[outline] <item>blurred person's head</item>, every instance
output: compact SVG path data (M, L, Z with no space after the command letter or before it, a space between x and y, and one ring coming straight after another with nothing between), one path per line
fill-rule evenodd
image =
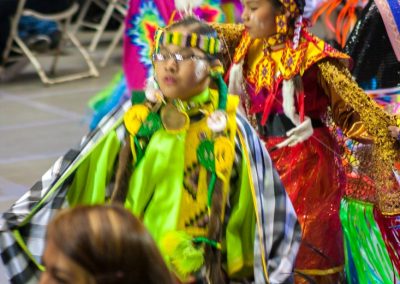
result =
M95 205L97 206L81 206L61 211L49 225L46 238L47 242L43 257L43 263L47 269L41 276L40 284L59 283L83 284L152 283L172 283L172 278L152 238L138 219L122 207L116 205L106 206Z

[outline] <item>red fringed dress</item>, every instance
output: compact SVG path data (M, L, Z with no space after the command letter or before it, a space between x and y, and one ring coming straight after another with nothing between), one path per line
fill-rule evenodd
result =
M329 108L334 121L348 137L364 140L368 137L357 113L347 105L331 87L332 79L326 80L320 69L323 68L332 74L341 70L342 64L348 62L348 56L335 50L318 38L303 30L300 39L298 49L293 49L289 40L282 49L266 49L261 40L251 40L245 31L235 52L234 63L243 62L243 73L245 80L245 94L242 99L243 105L248 118L266 144L277 170L294 206L302 228L303 238L296 264L296 271L310 275L323 276L343 271L343 241L339 213L340 203L345 184L345 179L342 169L341 158L336 141L325 122ZM300 76L305 91L294 99L297 112L310 118L313 126L313 133L311 137L293 147L284 147L280 149L274 149L275 145L287 138L285 133L295 125L284 115L283 109L282 82Z

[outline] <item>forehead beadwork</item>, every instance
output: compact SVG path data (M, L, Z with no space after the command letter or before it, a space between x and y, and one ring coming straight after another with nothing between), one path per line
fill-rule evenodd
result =
M222 45L221 41L217 38L212 36L200 35L196 33L184 33L173 31L167 31L162 29L158 29L156 33L155 38L155 53L159 52L160 46L165 45L171 44L183 47L188 47L197 48L209 55L216 55L222 51Z

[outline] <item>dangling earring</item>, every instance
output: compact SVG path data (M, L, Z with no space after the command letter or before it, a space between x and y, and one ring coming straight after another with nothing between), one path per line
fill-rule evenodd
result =
M282 34L285 35L288 31L288 21L287 17L283 14L275 16L276 31L278 34Z
M201 81L203 78L205 74L206 68L207 70L207 65L204 60L198 60L197 62L196 60L195 71L195 75L198 81Z
M164 102L164 96L161 91L157 82L155 79L155 76L152 76L147 79L145 90L146 99L152 103L159 103Z

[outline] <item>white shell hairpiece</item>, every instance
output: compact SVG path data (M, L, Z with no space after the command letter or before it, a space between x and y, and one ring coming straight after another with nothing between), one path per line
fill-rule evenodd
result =
M215 133L221 132L226 129L227 123L227 119L226 114L224 111L220 110L215 110L207 119L207 126Z
M186 15L190 15L193 13L193 9L200 6L203 2L203 0L175 0L175 6L178 11Z
M147 79L145 90L145 95L147 99L148 100L153 103L155 103L163 101L163 95L160 89L159 88L157 83L154 77L152 76Z
M302 27L303 16L301 15L296 19L295 23L295 27L293 41L293 49L297 49L298 45L299 45L300 35Z
M233 94L241 96L243 95L243 86L242 86L244 81L243 74L243 65L244 63L243 58L240 62L236 63L233 64L230 70L229 77L229 85L228 89L230 94Z
M303 12L301 15L299 15L295 21L295 27L293 39L293 49L297 49L298 45L299 45L300 35L304 19L307 26L311 26L311 22L310 20L313 14L321 2L328 1L326 0L305 0L305 4Z

